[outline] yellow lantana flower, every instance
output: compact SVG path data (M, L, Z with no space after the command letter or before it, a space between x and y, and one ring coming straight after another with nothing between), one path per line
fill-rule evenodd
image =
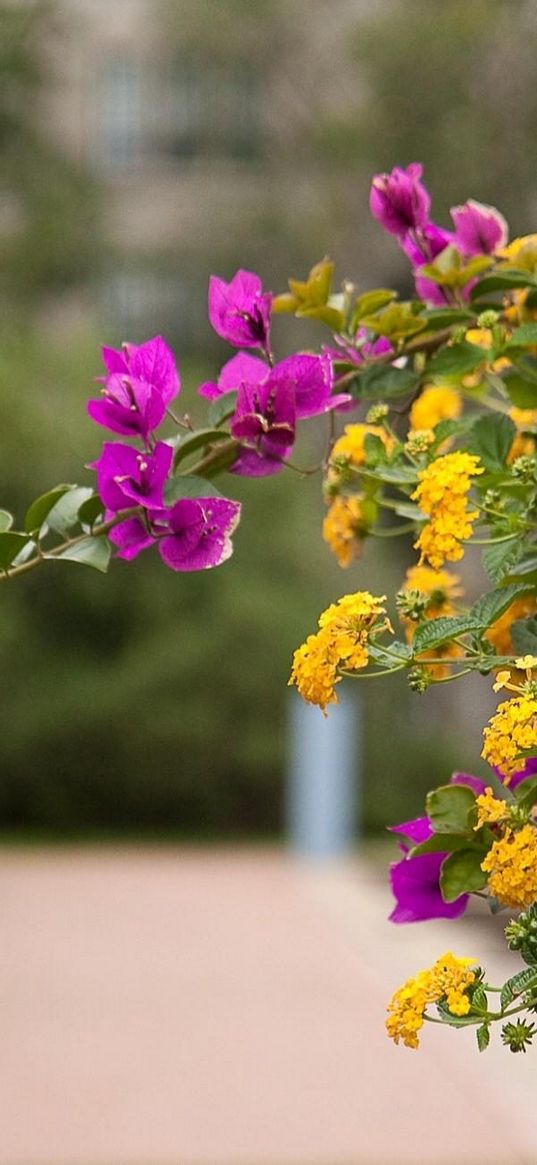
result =
M478 515L478 511L467 509L467 499L471 484L471 478L484 472L477 457L464 451L456 451L437 458L419 474L419 484L411 496L430 520L421 530L415 545L421 552L420 563L426 562L435 569L442 567L445 561L458 561L464 554L461 542L472 535L472 523Z

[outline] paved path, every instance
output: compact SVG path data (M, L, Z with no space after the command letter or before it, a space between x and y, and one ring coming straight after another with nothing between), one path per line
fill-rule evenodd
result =
M386 924L387 896L376 869L358 859L332 866L308 865L274 851L129 849L0 850L0 992L2 1013L0 1047L0 1165L393 1165L507 1165L537 1161L537 1129L534 1115L537 1051L517 1058L501 1047L480 1058L472 1047L473 1034L426 1027L419 1053L393 1047L382 1032L386 999L397 984L449 947L502 967L499 943L486 926L470 932L466 924L436 924L403 929Z

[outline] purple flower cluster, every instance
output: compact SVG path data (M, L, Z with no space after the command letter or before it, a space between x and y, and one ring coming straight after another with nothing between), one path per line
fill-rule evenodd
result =
M230 472L251 476L266 476L280 471L294 444L297 421L355 404L349 393L334 393L334 375L329 354L297 353L274 364L269 346L272 294L263 291L259 277L253 273L240 270L228 284L216 276L211 277L209 287L209 319L216 333L236 347L257 348L264 353L264 359L240 351L224 365L216 382L204 382L198 389L200 396L213 400L231 391L237 391L236 407L230 421L230 433L240 444L240 450Z
M377 174L371 183L370 208L373 215L387 231L395 236L411 262L415 278L417 294L432 306L441 306L446 304L446 293L440 285L420 273L420 268L433 262L448 245L455 246L464 263L476 256L490 256L507 243L507 225L504 218L496 209L471 199L450 211L455 230L445 230L429 219L431 201L429 193L421 182L422 166L412 162L405 168L395 167L390 174ZM467 295L471 286L469 281L463 291Z
M434 852L413 855L411 849L432 838L434 832L429 817L423 816L389 827L390 831L399 834L411 844L400 842L399 846L405 857L390 866L390 881L396 904L390 915L390 920L397 923L405 923L442 918L454 919L463 914L469 901L469 894L463 894L451 902L444 901L440 888L440 875L442 864L448 852ZM452 775L450 783L466 786L472 790L476 797L484 792L487 783L476 777L462 772ZM537 771L537 758L528 760L524 771L513 775L510 784L511 791L523 780Z
M146 548L156 545L161 558L174 571L188 571L205 569L220 565L232 552L231 535L239 519L240 503L217 497L180 498L171 507L165 504L164 487L169 477L173 459L173 446L155 437L155 431L163 420L170 403L180 391L180 380L173 355L162 338L158 336L139 346L127 344L120 350L102 348L106 372L102 379L101 398L88 402L88 412L94 421L115 433L138 440L142 448L120 442L105 442L99 458L90 466L96 470L98 491L105 508L105 520L112 520L125 509L136 511L111 527L109 538L117 548L118 557L131 560Z

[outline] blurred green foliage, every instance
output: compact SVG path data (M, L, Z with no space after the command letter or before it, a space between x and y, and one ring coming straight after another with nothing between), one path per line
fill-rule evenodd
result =
M44 0L33 0L25 4L0 3L0 146L2 157L0 260L0 294L3 311L18 311L35 306L45 296L82 283L97 271L99 252L98 215L99 209L98 186L84 167L75 163L55 147L46 131L45 109L42 103L52 79L45 64L47 38L61 36L53 5Z

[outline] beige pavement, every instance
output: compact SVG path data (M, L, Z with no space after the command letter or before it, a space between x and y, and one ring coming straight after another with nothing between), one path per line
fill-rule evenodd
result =
M378 869L357 858L335 865L308 865L275 850L188 850L133 848L0 850L0 995L2 1002L0 1073L0 1165L393 1165L485 1165L533 1164L537 1158L537 1129L534 1115L537 1051L517 1058L499 1046L483 1057L473 1050L473 1034L426 1027L419 1053L393 1047L382 1032L386 998L397 984L448 948L479 957L501 970L505 962L498 939L485 924L471 930L466 923L397 928L385 922L388 900Z

